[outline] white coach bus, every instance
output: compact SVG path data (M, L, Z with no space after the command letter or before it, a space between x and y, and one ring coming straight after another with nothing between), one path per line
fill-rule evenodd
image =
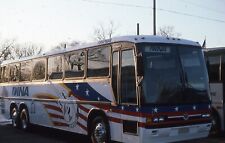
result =
M212 131L211 129L212 134L219 134L225 131L225 93L224 95L225 89L225 47L219 47L217 48L210 48L204 49L205 58L208 70L210 87L211 92L212 106Z
M94 44L73 48L68 48L58 52L53 52L38 56L15 61L6 61L1 64L1 81L0 85L1 109L2 114L8 118L12 118L12 125L26 130L30 124L34 124L73 132L81 134L88 135L93 143L107 143L111 141L116 141L129 143L170 142L186 140L207 137L211 128L210 113L211 108L210 105L207 72L201 47L198 43L182 39L168 38L153 36L124 36L104 41Z

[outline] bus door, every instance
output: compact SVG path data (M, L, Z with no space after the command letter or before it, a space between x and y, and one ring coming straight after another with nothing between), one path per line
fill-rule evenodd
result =
M117 103L117 108L119 108L121 115L120 113L121 123L120 130L118 129L116 132L121 130L120 135L122 143L123 142L139 142L138 133L138 123L139 119L138 115L138 101L136 89L135 62L134 53L134 49L127 49L123 47L124 48L117 51L114 51L112 57L113 57L112 78L112 84L114 93Z

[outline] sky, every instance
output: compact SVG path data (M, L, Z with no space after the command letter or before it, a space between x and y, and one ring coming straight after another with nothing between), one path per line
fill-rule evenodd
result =
M93 41L94 31L100 24L107 28L112 20L114 24L115 30L115 36L130 35L136 35L136 24L140 23L140 34L151 35L153 34L153 1L149 0L0 0L0 40L13 39L17 42L22 43L32 43L44 46L45 48L49 49L61 42L81 41L85 42L89 42ZM206 38L207 47L225 47L225 0L157 0L156 1L156 5L157 9L156 14L157 31L160 27L167 26L173 26L176 33L180 33L182 38L197 41L201 44Z

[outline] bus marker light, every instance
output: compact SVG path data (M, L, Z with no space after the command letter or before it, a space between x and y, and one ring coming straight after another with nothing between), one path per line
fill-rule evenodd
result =
M146 124L148 124L152 123L152 119L147 117L146 120Z

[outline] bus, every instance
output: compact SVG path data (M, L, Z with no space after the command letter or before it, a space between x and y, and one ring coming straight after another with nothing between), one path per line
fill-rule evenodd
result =
M205 58L208 70L210 85L212 105L212 134L218 134L225 130L225 93L224 95L225 87L225 47L220 47L216 48L210 48L204 49Z
M211 107L210 102L207 70L204 60L202 49L198 43L188 40L147 35L141 35L137 36L123 36L110 39L91 44L74 47L66 48L60 51L49 52L42 55L13 61L4 61L1 65L1 77L0 90L2 114L12 120L12 126L26 130L33 124L72 132L80 134L87 135L93 143L107 143L113 141L129 143L168 142L172 142L207 137L211 127L211 120L210 115Z

